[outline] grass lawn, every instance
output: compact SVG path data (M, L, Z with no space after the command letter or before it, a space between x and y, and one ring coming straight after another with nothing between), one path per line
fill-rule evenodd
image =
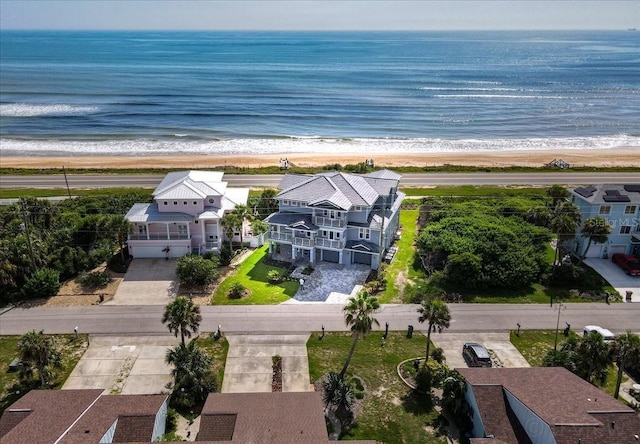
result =
M414 334L413 338L408 340L403 332L390 332L385 345L381 346L381 332L374 332L359 341L349 367L348 374L356 375L364 381L366 394L363 403L363 410L356 419L358 425L341 437L345 439L368 439L391 444L398 443L446 443L445 437L436 437L426 429L438 415L427 403L426 398L417 399L397 375L397 365L403 360L423 355L426 338L421 334ZM351 333L329 333L320 341L318 333L313 333L307 344L311 382L317 381L324 373L331 371L340 372L352 343Z
M213 333L203 333L195 340L197 346L203 349L212 359L212 366L217 378L218 388L218 392L222 388L225 365L229 346L225 337L223 336L219 339L217 341L213 339Z
M21 383L19 377L19 372L8 372L7 370L10 363L13 359L19 356L17 347L21 337L19 336L0 336L0 415L10 405L31 389L30 385ZM62 355L62 368L54 370L55 376L48 388L60 389L69 376L71 372L86 350L88 346L88 339L87 335L82 335L76 340L75 335L55 335L55 340L56 346Z
M518 350L529 363L533 367L542 366L544 356L549 350L553 350L556 332L553 330L523 330L518 337L515 331L510 331L510 341ZM610 365L607 379L603 385L597 385L609 395L614 396L617 374L617 368L614 364ZM565 339L562 331L559 331L558 338L558 349ZM629 378L623 376L623 383ZM576 335L575 331L570 334Z
M398 250L393 260L385 269L385 274L386 286L385 290L378 298L381 303L402 303L402 293L406 279L411 279L413 275L422 273L413 269L414 247L414 240L417 234L417 226L418 210L409 210L403 209L400 213L400 224L402 228L401 240L397 241Z
M230 305L239 305L276 304L284 301L292 297L297 292L299 285L297 280L286 281L278 284L272 284L268 282L267 275L269 271L274 270L281 272L285 269L265 264L268 247L266 244L248 257L233 274L218 285L212 297L212 304L219 305L229 304ZM239 299L231 299L226 295L235 283L239 283L250 291L250 295Z
M470 185L459 185L457 186L439 186L427 188L407 187L402 188L402 191L406 193L408 198L419 196L479 196L488 197L492 196L499 197L530 197L534 196L538 197L546 195L546 191L548 187L516 187L489 185L478 186Z

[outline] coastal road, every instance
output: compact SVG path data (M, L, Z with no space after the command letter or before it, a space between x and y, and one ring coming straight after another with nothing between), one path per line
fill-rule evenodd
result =
M167 334L167 328L161 322L164 306L91 306L87 307L52 308L38 307L25 309L16 308L0 314L0 335L18 335L34 329L53 334L71 333L76 325L81 333L130 335ZM226 333L293 333L320 331L323 324L327 331L346 331L341 304L286 304L267 306L202 306L201 331L214 331L219 324ZM523 329L555 329L558 318L557 306L551 307L545 304L449 304L452 320L449 332L491 332L515 329L518 322ZM582 304L565 304L560 314L560 327L564 328L565 322L569 322L574 330L590 324L600 325L617 333L629 330L640 333L640 304L620 303L609 305L602 303L586 303ZM391 330L406 330L408 325L413 325L417 331L424 329L425 325L418 323L416 305L383 305L376 315L381 325L376 329L383 329L387 321Z
M560 172L552 173L411 173L403 174L400 182L402 186L424 187L438 185L530 185L547 186L555 184L567 184L571 185L605 183L640 183L640 172L614 172L598 173ZM163 179L165 175L151 175L95 174L79 175L67 174L69 187L81 189L115 187L132 187L155 188ZM0 188L66 188L64 176L60 175L0 176ZM275 173L274 175L225 175L224 178L231 186L256 188L263 187L276 187L283 176Z

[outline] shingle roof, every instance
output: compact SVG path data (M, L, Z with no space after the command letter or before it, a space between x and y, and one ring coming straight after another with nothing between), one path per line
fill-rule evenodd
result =
M222 181L223 172L201 171L195 171L181 171L168 173L152 194L155 199L179 199L202 198L209 196L220 196L225 194L227 183Z
M32 390L6 409L0 420L0 442L8 444L50 444L56 441L65 431L91 404L96 401L104 390L98 389L90 390ZM25 414L28 410L29 414Z
M227 415L236 414L231 442L237 443L322 444L329 444L320 395L315 392L280 392L278 393L217 393L209 395L202 412L198 441L211 441L220 436L215 426L220 423L220 414ZM229 426L225 421L224 428Z
M640 433L640 418L636 412L599 389L563 368L559 367L543 368L463 368L457 369L473 388L474 394L482 396L487 393L482 388L476 393L476 388L486 386L501 386L526 406L536 415L549 425L558 443L574 443L581 439L582 444L594 444L608 442L633 442L635 434ZM608 427L611 419L616 422L615 428Z

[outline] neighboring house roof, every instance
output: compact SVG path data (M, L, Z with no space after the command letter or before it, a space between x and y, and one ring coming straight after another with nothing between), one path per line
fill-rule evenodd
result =
M0 419L0 442L10 444L50 444L56 441L75 420L101 396L103 389L93 390L32 390L7 408Z
M331 206L348 211L352 206L373 206L381 195L388 195L392 187L397 187L400 176L390 171L386 173L382 172L377 172L376 176L366 175L362 176L339 172L329 172L317 174L312 176L308 175L286 174L281 181L278 187L281 191L275 198L308 202L308 205Z
M380 170L378 170L367 174L364 176L365 178L384 179L388 179L396 181L398 181L401 179L401 175L390 170L384 169Z
M77 444L98 443L108 430L117 422L113 442L151 442L156 415L166 400L168 395L102 395L103 389L85 389L83 390L32 390L9 407L0 418L0 442L10 444L36 444L43 443Z
M301 230L315 231L319 228L312 221L312 216L308 214L296 213L273 213L265 219L265 223L284 225L290 228Z
M348 240L345 245L345 249L354 251L374 254L378 254L380 251L379 246L373 243L367 241L359 240Z
M248 200L249 192L250 190L247 188L227 188L225 193L222 199L222 210L232 210L238 205L246 205Z
M461 368L457 369L471 386L480 410L486 433L508 443L520 443L513 437L518 436L520 423L509 417L511 408L497 408L496 401L499 392L503 390L503 397L508 392L525 405L534 414L548 424L558 444L565 443L575 443L581 440L582 444L595 444L609 442L634 442L634 435L640 433L640 416L632 409L562 367L535 367L533 368Z
M201 199L210 196L221 196L225 194L227 183L221 181L224 173L212 171L179 171L168 173L152 194L155 199Z
M602 185L591 185L575 188L570 191L573 195L585 201L595 205L624 204L640 204L640 184L606 184Z
M199 431L195 441L206 441L225 440L225 442L235 443L324 444L329 443L320 394L315 392L277 392L273 393L215 393L209 395L202 411Z
M188 214L177 212L159 212L158 207L156 203L149 204L145 203L135 203L127 213L125 217L128 221L133 223L138 222L190 222L193 218L193 216Z

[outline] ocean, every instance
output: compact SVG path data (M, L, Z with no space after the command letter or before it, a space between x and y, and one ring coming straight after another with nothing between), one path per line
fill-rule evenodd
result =
M585 149L640 145L640 33L631 31L607 32L253 32L118 32L1 31L0 36L0 148L2 155L58 155L265 154L358 152L367 153L418 153L422 152Z

